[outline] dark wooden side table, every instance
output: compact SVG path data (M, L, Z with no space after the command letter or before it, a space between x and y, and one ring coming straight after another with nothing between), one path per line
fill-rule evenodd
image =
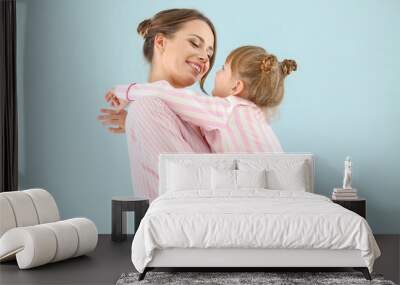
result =
M140 222L144 216L149 206L149 200L145 198L141 198L129 196L125 197L112 197L112 241L121 241L126 240L127 236L126 232L127 226L127 218L126 211L133 211L135 218L135 233L139 226Z
M352 200L348 200L332 199L333 202L338 204L345 208L350 210L356 213L366 219L366 199L362 198L358 198L360 199Z

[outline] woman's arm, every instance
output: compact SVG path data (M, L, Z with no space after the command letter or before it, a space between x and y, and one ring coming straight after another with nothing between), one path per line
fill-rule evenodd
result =
M119 85L114 90L115 95L123 102L136 100L142 97L155 96L163 100L172 111L178 115L184 120L192 123L207 130L219 129L225 127L234 106L229 97L225 98L204 96L185 89L179 89L161 86L155 86L151 84L132 84L130 85Z

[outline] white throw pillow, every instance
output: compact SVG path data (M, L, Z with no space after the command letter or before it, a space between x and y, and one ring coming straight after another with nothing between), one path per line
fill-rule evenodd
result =
M303 164L299 164L292 168L272 169L267 172L268 189L279 190L305 191L306 191L306 185L308 184L306 178L306 167L305 163L301 163Z
M235 190L236 188L236 170L226 169L220 169L212 168L211 171L211 176L212 186L211 186L213 190L225 189Z
M267 178L265 169L259 170L240 170L218 169L212 168L211 173L211 186L213 190L238 190L242 188L267 188Z
M183 165L182 164L170 163L168 167L167 187L167 191L179 191L199 189L211 189L211 167L203 166L203 167Z
M266 169L267 189L278 190L305 191L311 187L309 179L310 173L309 161L305 160L291 159L241 159L237 161L239 170L257 170Z
M264 169L259 170L255 169L256 170L236 170L237 178L237 187L238 189L243 188L267 188L267 181L266 170Z

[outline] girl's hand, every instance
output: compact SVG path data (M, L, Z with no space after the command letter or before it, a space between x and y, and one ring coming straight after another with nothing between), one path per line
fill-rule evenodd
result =
M104 114L105 115L100 115L96 118L104 125L113 125L118 127L109 127L108 130L112 133L117 134L121 134L125 133L125 122L127 114L126 110L121 110L119 111L111 109L100 109L100 112Z
M118 98L113 91L114 90L112 90L108 92L105 97L106 102L110 103L112 107L114 107L117 111L121 111L122 110L126 107L129 102L130 101L120 98Z

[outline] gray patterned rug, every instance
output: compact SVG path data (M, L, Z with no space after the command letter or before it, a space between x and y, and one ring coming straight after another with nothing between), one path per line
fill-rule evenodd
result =
M365 279L361 272L157 272L151 271L146 274L145 280L138 281L139 273L123 273L115 285L117 285L152 284L162 285L167 284L178 285L195 284L232 285L236 284L240 285L251 284L285 285L300 284L324 284L333 285L364 284L395 285L393 281L384 280L382 275L378 274L370 274L373 280L369 281Z

